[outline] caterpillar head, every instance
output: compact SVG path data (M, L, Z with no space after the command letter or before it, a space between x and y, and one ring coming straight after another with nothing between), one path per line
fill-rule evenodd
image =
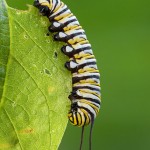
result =
M78 103L80 102L74 102L76 103L72 103L71 108L71 109L68 114L68 118L73 125L81 127L85 125L88 125L90 123L90 119L91 120L89 115L87 111L86 112L83 107L83 109L81 108L79 108Z
M49 0L35 0L33 5L38 8L40 13L44 16L49 16L51 8L51 4Z

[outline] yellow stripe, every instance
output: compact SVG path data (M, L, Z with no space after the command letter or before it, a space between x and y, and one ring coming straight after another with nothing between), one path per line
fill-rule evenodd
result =
M89 55L83 58L86 59L91 58L95 58L95 56L90 54L91 55Z
M76 85L74 86L86 83L90 84L89 83L92 85L100 86L100 83L98 83L91 78L87 79L82 79L78 82L77 82L72 85ZM78 74L80 74L79 72ZM73 77L74 77L74 76L73 75Z
M85 119L84 115L80 113L81 115L82 120L82 124L79 126L83 126L85 121Z
M90 42L87 40L79 42L79 44L83 44L88 43Z
M88 112L81 108L80 110L86 115L86 123L84 124L88 125L90 122L89 115L88 117Z
M84 94L85 93L89 93L94 95L98 97L99 99L100 97L100 95L96 93L91 91L87 91L87 92L82 90L81 88L79 91Z
M85 68L83 69L79 69L78 72L81 73L87 72L90 73L94 73L95 72L96 73L97 72L95 68Z
M63 23L66 18L66 17L58 21L59 23ZM70 13L67 18L71 17L72 16L74 15L71 13Z
M47 6L50 10L50 4L47 2L42 2L41 5L43 6Z
M98 83L92 79L86 79L84 80L80 80L80 83Z
M78 126L82 125L81 124L81 118L78 112L77 114Z
M73 116L74 120L73 121L74 125L77 125L77 122L75 114Z
M55 17L55 21L56 19L57 21L61 19L69 16L71 14L69 13L65 14L62 14L58 16Z
M73 27L73 31L76 30L82 29L82 26L78 26L80 25L76 26L74 29ZM68 31L64 32L68 35L69 35L71 31L70 30Z
M79 42L85 40L84 38L75 37L75 38L68 40L68 43L72 45L77 42Z
M79 25L70 25L72 26L67 26L62 29L65 31L65 32L69 30L71 30L78 26Z
M50 0L49 6L50 5L49 7L51 11L53 6L52 0Z
M61 5L55 8L55 10L53 10L53 14L54 13L59 9L62 8L65 4L62 2L61 1Z
M80 25L75 28L73 29L76 30L82 29L82 25L81 27ZM67 33L66 32L66 34L67 34Z
M85 72L87 72L87 71L88 70L88 72L89 73L99 73L99 71L97 70L93 70L84 69L83 70L82 72L82 68L81 71L79 71L80 69L78 71L79 74L81 74Z
M81 100L81 102L89 105L96 111L96 115L99 111L99 107L96 106L89 101L87 100Z
M75 50L78 46L79 45L88 44L90 42L88 40L84 40L82 41L81 41L77 43L72 45L72 46Z
M92 54L81 52L79 54L75 54L74 57L77 59L83 57L85 57L90 55Z
M82 83L84 86L85 82L78 82L74 84L73 85L73 86L80 85L82 86ZM101 85L97 83L90 83L90 85L94 85L99 86Z
M88 55L91 55L87 53L82 53L82 52L78 54L76 54L75 53L74 58L79 59L77 58L82 58Z
M77 59L76 62L79 63L80 63L86 60L87 59L91 59L89 58L93 59L92 58L94 59L95 58L94 55L90 55L92 54L88 55L80 59Z

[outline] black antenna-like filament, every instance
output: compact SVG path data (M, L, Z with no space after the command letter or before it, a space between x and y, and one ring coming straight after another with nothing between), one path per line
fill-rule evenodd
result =
M84 133L84 125L82 128L81 139L80 146L80 150L82 150L83 137Z
M94 123L94 119L92 119L91 122L90 132L89 141L89 150L92 150L92 131Z
M94 123L94 119L92 119L91 122L90 132L89 139L89 150L92 150L92 131ZM84 125L82 128L81 136L80 149L81 150L82 150L83 139L84 131Z

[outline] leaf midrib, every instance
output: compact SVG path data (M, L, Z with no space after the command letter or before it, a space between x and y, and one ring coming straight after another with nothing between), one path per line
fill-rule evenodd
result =
M2 89L2 92L0 96L0 109L2 107L3 101L4 90L6 79L7 73L7 69L8 63L10 52L10 30L9 32L10 27L9 20L9 16L7 7L8 7L5 1L1 0L0 0L0 4L2 7L2 11L1 9L2 13L0 13L1 18L4 17L4 13L6 18L7 17L8 26L7 30L8 28L8 31L9 35L6 35L4 33L1 33L5 35L2 36L6 36L4 37L8 36L8 37L7 41L9 38L9 46L4 45L0 45L6 47L6 49L9 49L8 54L7 52L8 56L7 59L7 63L6 64L2 62L1 63L3 66L2 70L3 68L5 71L4 75L5 74L3 77L0 77L4 79L4 82L2 86L1 85ZM5 11L6 13L7 11L7 16L6 15ZM1 31L3 30L2 28ZM4 26L3 24L2 26ZM5 69L4 67L5 65Z

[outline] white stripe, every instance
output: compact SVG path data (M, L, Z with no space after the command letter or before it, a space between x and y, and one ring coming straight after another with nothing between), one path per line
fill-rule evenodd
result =
M80 96L94 99L98 100L100 99L96 96L92 94L88 93L83 93L82 91L82 93L79 91L77 91L77 94Z
M60 8L50 16L50 17L56 16L55 15L57 16L57 14L68 7L65 5L62 7L59 6ZM57 5L58 6L58 5Z
M71 20L76 19L77 21L77 19L74 15L72 16L63 18L60 20L58 21L61 23L65 23Z
M39 0L40 5L42 3L48 3L47 0Z
M82 60L76 62L76 66L74 67L76 67L89 62L95 62L95 59L87 59L89 60L82 59L84 60L80 59ZM75 61L70 61L70 67L72 62L73 64L74 62Z
M78 65L86 64L84 63L96 62L96 59L92 58L92 59L81 58L83 59L78 59L75 61L79 64Z
M97 65L95 64L91 65L88 65L83 67L83 69L86 69L93 68L97 70Z
M72 46L76 49L78 49L86 47L91 47L91 44L87 43L89 44L85 43L87 44L82 44L78 43Z
M84 103L78 102L78 106L86 108L94 115L94 119L96 117L96 113L94 109L89 105Z
M83 33L86 32L82 29L71 29L71 30L64 32L68 35L75 34L77 33L81 33L79 32Z
M94 76L92 75L100 76L100 73L95 73L85 72L83 73L79 73L81 74L75 73L73 73L72 76L75 77L90 76Z
M52 2L53 3L49 5L52 5L51 8L52 6L51 11L54 11L54 8L57 9L60 7L62 3L61 4L60 0L52 0ZM51 0L50 0L50 1L51 1Z
M84 61L81 63L75 63L74 61L70 61L70 67L73 68L74 68L83 64L87 63L88 62ZM89 68L90 68L90 66L97 68L96 67L98 66L94 65L90 65L83 67L83 69L86 68L84 69ZM93 62L95 61L90 61Z
M86 92L93 92L99 95L100 95L100 91L92 90L94 89L89 89L85 87L85 88L80 89L80 88L78 89Z
M80 79L82 80L86 80L84 81L88 83L86 84L92 84L87 82L92 80L99 84L100 84L100 80L96 78L92 77L91 77L87 79ZM80 84L80 83L77 84L77 82L75 86L79 86L77 85ZM82 87L83 82L81 85ZM95 84L95 86L96 86L96 85Z
M76 35L76 36L70 39L67 40L69 41L70 40L74 40L74 43L77 42L81 41L81 39L86 39L87 38L85 34L79 34L81 35ZM60 38L64 38L72 34L68 34L65 32L58 32L60 37ZM73 32L73 34L74 34L74 33ZM65 36L65 34L66 34L66 35ZM64 36L61 36L62 35Z
M78 87L79 88L83 86L87 86L93 88L97 88L95 89L101 90L101 87L100 86L92 85L88 83L83 83L85 84L77 84L74 86L72 87Z

